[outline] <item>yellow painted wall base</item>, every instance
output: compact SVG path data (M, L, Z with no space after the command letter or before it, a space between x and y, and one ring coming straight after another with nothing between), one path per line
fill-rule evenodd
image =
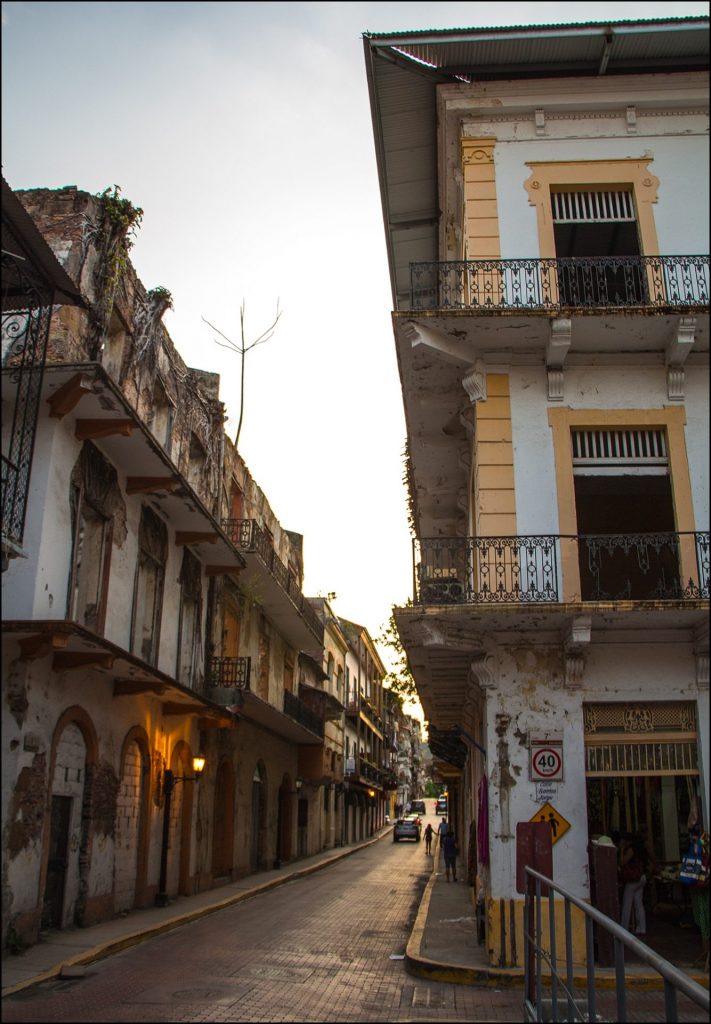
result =
M487 898L486 903L487 927L487 948L490 967L524 967L524 899L499 899ZM575 906L571 906L571 916L573 963L578 970L586 965L585 926L585 914ZM559 969L565 971L565 936L564 903L561 897L555 897L555 923L556 959ZM549 920L549 906L547 898L541 901L541 933L543 948L550 951ZM544 963L543 973L550 973Z

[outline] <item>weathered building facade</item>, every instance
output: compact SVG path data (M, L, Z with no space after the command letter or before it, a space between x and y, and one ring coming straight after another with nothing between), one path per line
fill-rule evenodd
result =
M300 690L322 688L323 625L302 593L302 538L283 529L225 432L217 375L188 368L160 320L171 299L166 289L145 290L128 259L130 235L141 214L115 192L96 197L71 188L20 192L28 236L60 297L55 298L37 383L36 432L30 454L23 532L8 517L13 452L3 450L3 861L3 947L35 942L40 928L90 924L121 912L207 887L323 848L319 802L328 702L302 700ZM24 409L25 391L15 386L26 345L16 337L36 318L31 303L15 296L12 273L2 266L7 302L3 307L3 436Z
M709 801L708 614L708 20L673 19L663 22L369 35L364 40L394 305L393 323L408 430L408 473L416 542L414 604L394 613L430 728L430 746L448 786L460 834L480 839L475 892L487 900L487 942L491 964L520 964L522 897L516 891L516 825L539 816L552 822L554 878L583 898L590 897L589 841L602 831L647 831L659 863L678 864L695 807L708 828Z

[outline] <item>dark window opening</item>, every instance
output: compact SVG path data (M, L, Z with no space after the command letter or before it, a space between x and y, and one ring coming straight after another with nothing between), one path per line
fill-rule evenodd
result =
M633 217L632 197L627 193L617 194L625 197L626 202L610 202L608 193L577 193L580 203L575 203L576 193L554 194L554 236L559 278L560 300L563 305L637 305L645 303L646 287L642 264L638 258L641 254L638 226ZM563 205L567 216L563 222L559 219L563 214ZM564 204L555 200L566 199Z
M579 541L579 560L583 600L651 600L679 595L682 590L679 563L679 540L676 530L670 478L666 475L592 475L575 475L575 493Z

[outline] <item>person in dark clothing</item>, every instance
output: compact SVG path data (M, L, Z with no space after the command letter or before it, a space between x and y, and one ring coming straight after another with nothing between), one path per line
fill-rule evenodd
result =
M448 882L450 879L450 870L452 875L453 880L457 881L456 870L456 860L458 849L455 833L450 829L440 840L444 857L446 876Z
M432 842L434 831L431 824L429 822L426 827L424 832L425 846L425 850L426 854L431 854Z

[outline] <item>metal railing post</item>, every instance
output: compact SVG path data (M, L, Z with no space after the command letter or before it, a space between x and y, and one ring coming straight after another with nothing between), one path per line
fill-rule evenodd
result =
M551 998L552 1020L557 1022L557 978L556 935L555 917L554 894L553 889L549 887L548 893L549 907L549 934L551 965Z
M542 970L541 927L541 883L540 878L536 878L535 883L535 905L536 927L536 1017L538 1022L542 1022Z
M664 986L664 1000L665 1004L666 1018L671 1024L675 1024L678 1020L677 995L676 987L665 979Z
M594 944L593 921L590 916L586 916L586 957L587 979L587 1019L593 1022L596 1018L595 976L594 955Z
M614 944L616 983L617 1019L621 1024L625 1024L627 1019L626 1014L625 960L624 955L624 945L615 937Z
M567 1001L567 1020L572 1022L574 1013L574 1003L573 999L574 985L573 962L572 939L571 905L567 897L564 902L565 920L566 969Z

